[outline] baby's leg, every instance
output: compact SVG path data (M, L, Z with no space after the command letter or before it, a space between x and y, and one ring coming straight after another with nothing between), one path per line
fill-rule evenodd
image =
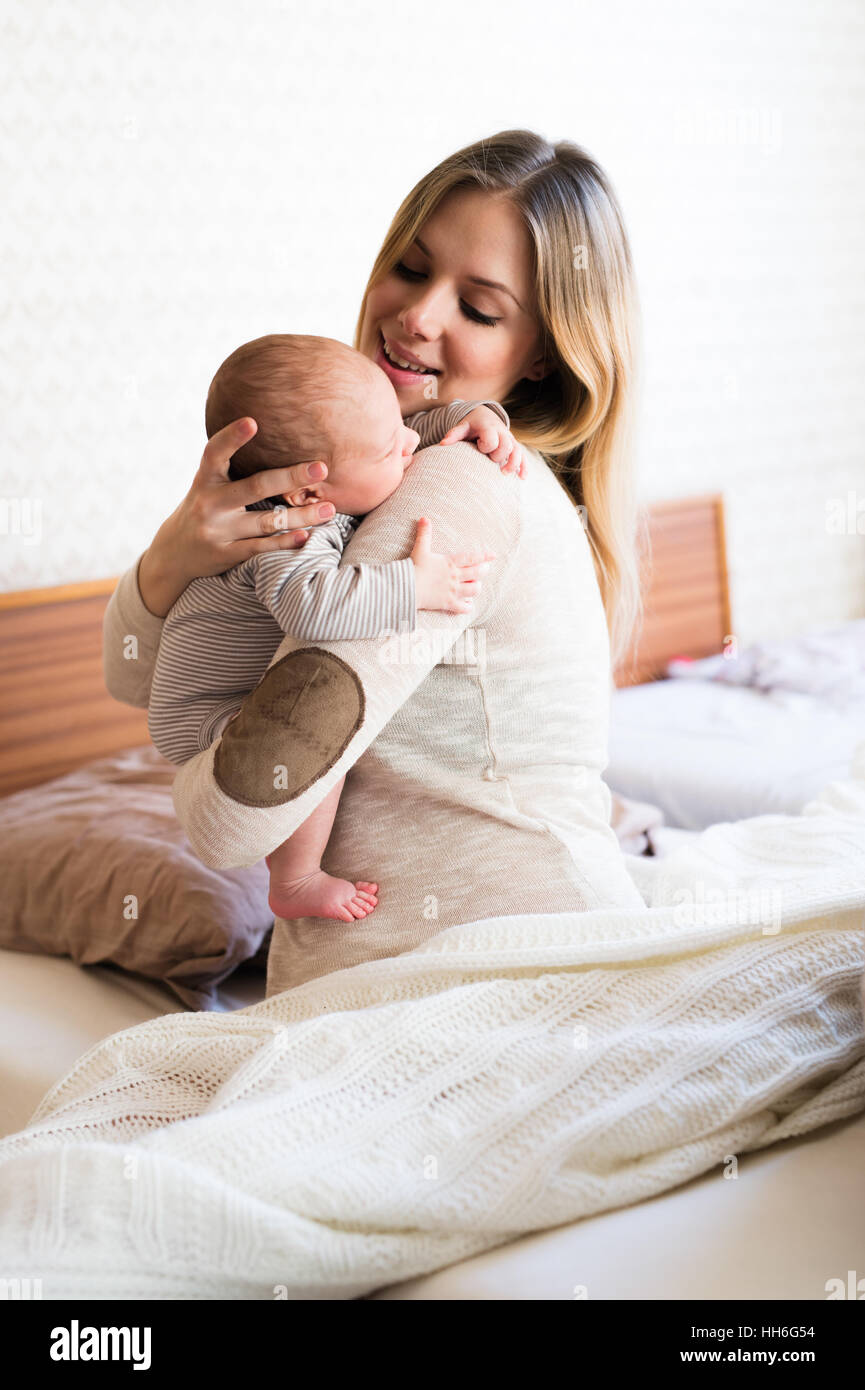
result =
M276 916L282 919L306 917L325 917L349 922L369 915L377 904L377 884L360 881L354 883L333 877L322 870L320 862L331 831L344 781L343 777L293 835L268 856L266 861L270 870L269 905Z

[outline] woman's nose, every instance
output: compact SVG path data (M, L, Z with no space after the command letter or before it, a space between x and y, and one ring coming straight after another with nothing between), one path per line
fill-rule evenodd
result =
M426 340L434 336L434 331L431 326L430 316L419 306L413 306L400 317L400 323L406 338L418 338Z
M418 295L398 318L407 336L416 336L428 341L436 338L440 331L441 307L435 290L427 288Z

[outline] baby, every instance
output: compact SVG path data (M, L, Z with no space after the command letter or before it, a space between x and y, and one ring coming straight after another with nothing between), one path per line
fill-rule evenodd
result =
M446 434L474 439L485 453L504 452L508 469L518 450L508 429L508 415L497 402L452 402L402 419L396 392L385 373L366 357L334 339L300 335L270 335L243 345L225 360L211 383L205 407L208 438L235 419L250 415L258 424L257 434L234 455L228 472L233 479L307 460L324 460L328 477L252 507L301 506L317 499L334 504L335 516L314 528L302 548L258 554L220 575L195 579L170 610L164 624L150 697L149 728L154 745L167 759L182 764L215 741L265 674L285 635L313 641L370 638L386 629L413 630L418 609L468 613L492 554L448 555L432 551L430 519L419 519L410 556L379 566L338 564L360 519L397 490L417 446L439 442ZM343 777L290 838L269 855L271 909L278 918L323 917L349 922L367 916L377 906L377 883L337 879L320 868L343 786Z

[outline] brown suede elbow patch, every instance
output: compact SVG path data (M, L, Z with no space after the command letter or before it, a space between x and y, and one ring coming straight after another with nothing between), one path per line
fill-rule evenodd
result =
M297 798L327 772L338 760L363 721L365 705L364 692L356 673L341 659L317 648L298 648L270 668L223 733L214 758L214 777L221 790L236 802L253 807L275 807Z

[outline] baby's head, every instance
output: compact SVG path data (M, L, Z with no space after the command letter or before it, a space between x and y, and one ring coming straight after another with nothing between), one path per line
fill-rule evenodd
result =
M233 455L229 470L232 479L301 462L324 461L329 472L322 482L312 481L273 501L301 505L317 499L332 502L338 512L359 516L375 508L398 487L420 437L404 425L396 392L384 372L359 352L331 338L275 333L242 345L223 362L210 385L206 406L206 426L208 438L234 420L250 415L258 424L257 434Z

